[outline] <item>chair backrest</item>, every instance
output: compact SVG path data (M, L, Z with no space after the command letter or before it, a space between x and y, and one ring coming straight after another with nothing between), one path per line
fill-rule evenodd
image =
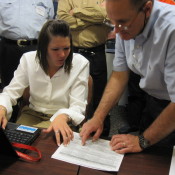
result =
M89 76L88 85L88 94L87 103L85 115L86 119L85 117L85 121L92 117L93 113L94 113L93 108L93 99L92 101L93 97L93 80L91 76Z
M28 86L24 91L22 98L23 102L23 105L29 105L29 101L30 93L29 94L30 90Z
M92 101L93 91L93 80L91 76L89 76L88 85L88 96L87 101L89 105Z

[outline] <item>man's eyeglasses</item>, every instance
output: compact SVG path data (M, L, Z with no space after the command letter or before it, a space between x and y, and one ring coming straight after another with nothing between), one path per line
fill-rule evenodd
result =
M141 11L139 11L132 21L131 20L130 24L126 25L122 25L122 24L115 25L115 27L116 27L120 30L125 30L125 31L129 30L129 29L135 21L136 20L138 15L140 12Z
M126 25L120 24L114 26L120 30L125 30L126 31L130 29L128 28L132 28L131 27L137 18L140 12L143 12L142 9L143 11L143 7L145 4L140 7L142 8L139 8L139 10L135 17L131 20L130 24Z

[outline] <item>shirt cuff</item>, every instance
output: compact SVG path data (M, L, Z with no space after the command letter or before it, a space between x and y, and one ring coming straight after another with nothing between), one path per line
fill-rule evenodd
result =
M50 119L51 123L58 115L62 114L66 114L71 118L73 125L77 126L79 124L84 120L85 116L73 110L69 109L61 109L57 111Z
M12 110L13 110L10 102L9 98L5 97L7 96L3 94L1 94L0 99L0 105L4 106L6 108L7 112L7 119L9 120L11 118Z

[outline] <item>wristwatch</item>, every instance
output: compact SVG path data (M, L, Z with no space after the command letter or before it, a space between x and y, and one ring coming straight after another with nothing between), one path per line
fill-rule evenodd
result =
M138 135L139 140L139 144L140 146L143 150L149 147L150 146L150 142L144 138L146 137L143 136L143 134L139 134L141 135Z

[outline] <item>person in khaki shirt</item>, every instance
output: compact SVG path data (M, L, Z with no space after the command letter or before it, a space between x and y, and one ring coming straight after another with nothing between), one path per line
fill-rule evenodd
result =
M70 26L73 40L74 52L78 52L87 58L90 62L90 73L93 79L93 85L94 89L93 94L93 111L96 109L102 96L105 87L107 82L107 71L105 51L105 43L107 39L108 35L111 30L111 26L105 24L106 19L107 15L105 7L105 0L59 0L59 4L57 14L57 18L64 20L68 22ZM103 131L107 134L109 130L109 117L107 117L105 124L106 131Z

